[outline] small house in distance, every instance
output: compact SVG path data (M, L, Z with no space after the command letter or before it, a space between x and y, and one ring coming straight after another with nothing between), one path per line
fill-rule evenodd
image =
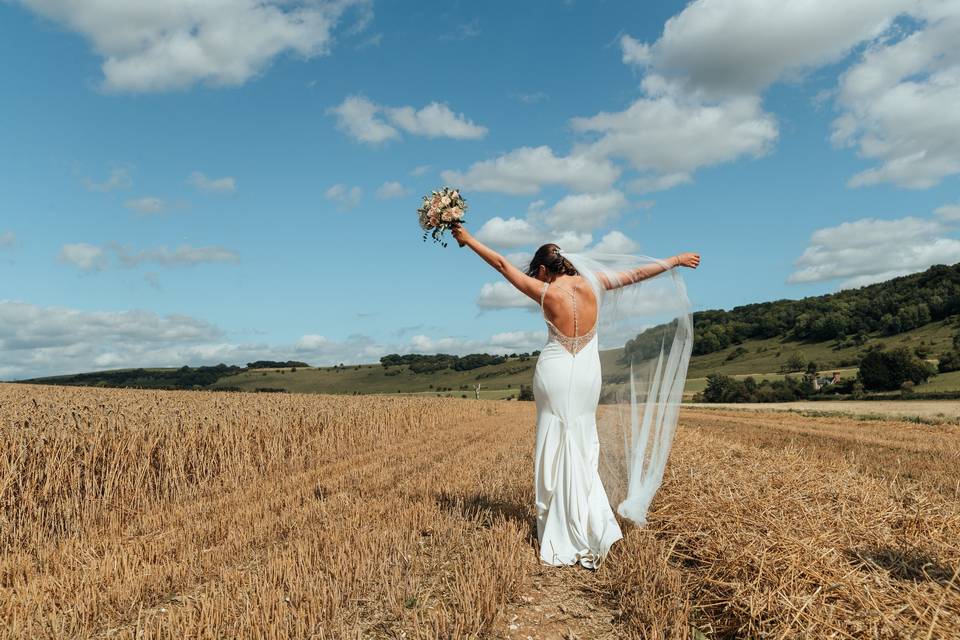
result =
M823 387L839 383L840 381L840 375L838 371L834 371L832 377L814 377L813 382L812 380L814 389L818 390Z

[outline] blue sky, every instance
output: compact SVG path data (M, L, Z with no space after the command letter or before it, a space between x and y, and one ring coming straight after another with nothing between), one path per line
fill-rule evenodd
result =
M302 358L313 364L374 361L388 352L522 351L539 348L546 337L542 320L472 252L422 243L414 214L422 194L445 183L461 187L471 206L467 220L474 233L519 264L543 241L556 240L566 250L614 249L664 257L686 250L702 253L701 269L683 272L695 310L825 293L960 260L960 114L960 4L948 0L785 3L766 1L406 3L382 1L219 2L218 7L182 0L149 3L24 0L0 3L0 177L0 379L126 366L237 363L263 358Z

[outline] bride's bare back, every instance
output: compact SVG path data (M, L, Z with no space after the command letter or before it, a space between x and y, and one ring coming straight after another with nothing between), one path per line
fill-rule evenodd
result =
M567 336L581 336L589 332L596 322L598 314L597 301L589 283L584 277L564 275L557 278L550 283L543 298L543 307L544 315L559 331Z

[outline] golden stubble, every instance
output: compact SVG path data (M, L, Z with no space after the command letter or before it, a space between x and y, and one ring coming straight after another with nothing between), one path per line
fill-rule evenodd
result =
M645 529L629 527L599 571L538 566L533 506L532 456L535 412L531 403L394 396L335 396L119 390L0 385L0 638L379 638L562 637L575 629L578 637L685 638L696 629L710 637L883 637L950 638L960 630L960 497L956 485L960 435L957 427L765 413L685 409L665 479Z

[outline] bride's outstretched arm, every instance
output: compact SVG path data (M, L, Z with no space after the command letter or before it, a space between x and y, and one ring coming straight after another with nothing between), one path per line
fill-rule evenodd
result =
M664 260L655 262L638 268L616 273L615 280L608 278L606 274L599 274L606 289L615 289L642 281L676 267L685 266L696 269L700 262L700 256L696 253L687 252L670 257Z
M501 274L520 291L537 302L542 282L525 274L500 254L473 237L463 226L458 224L452 230L452 234L457 241L469 247Z

